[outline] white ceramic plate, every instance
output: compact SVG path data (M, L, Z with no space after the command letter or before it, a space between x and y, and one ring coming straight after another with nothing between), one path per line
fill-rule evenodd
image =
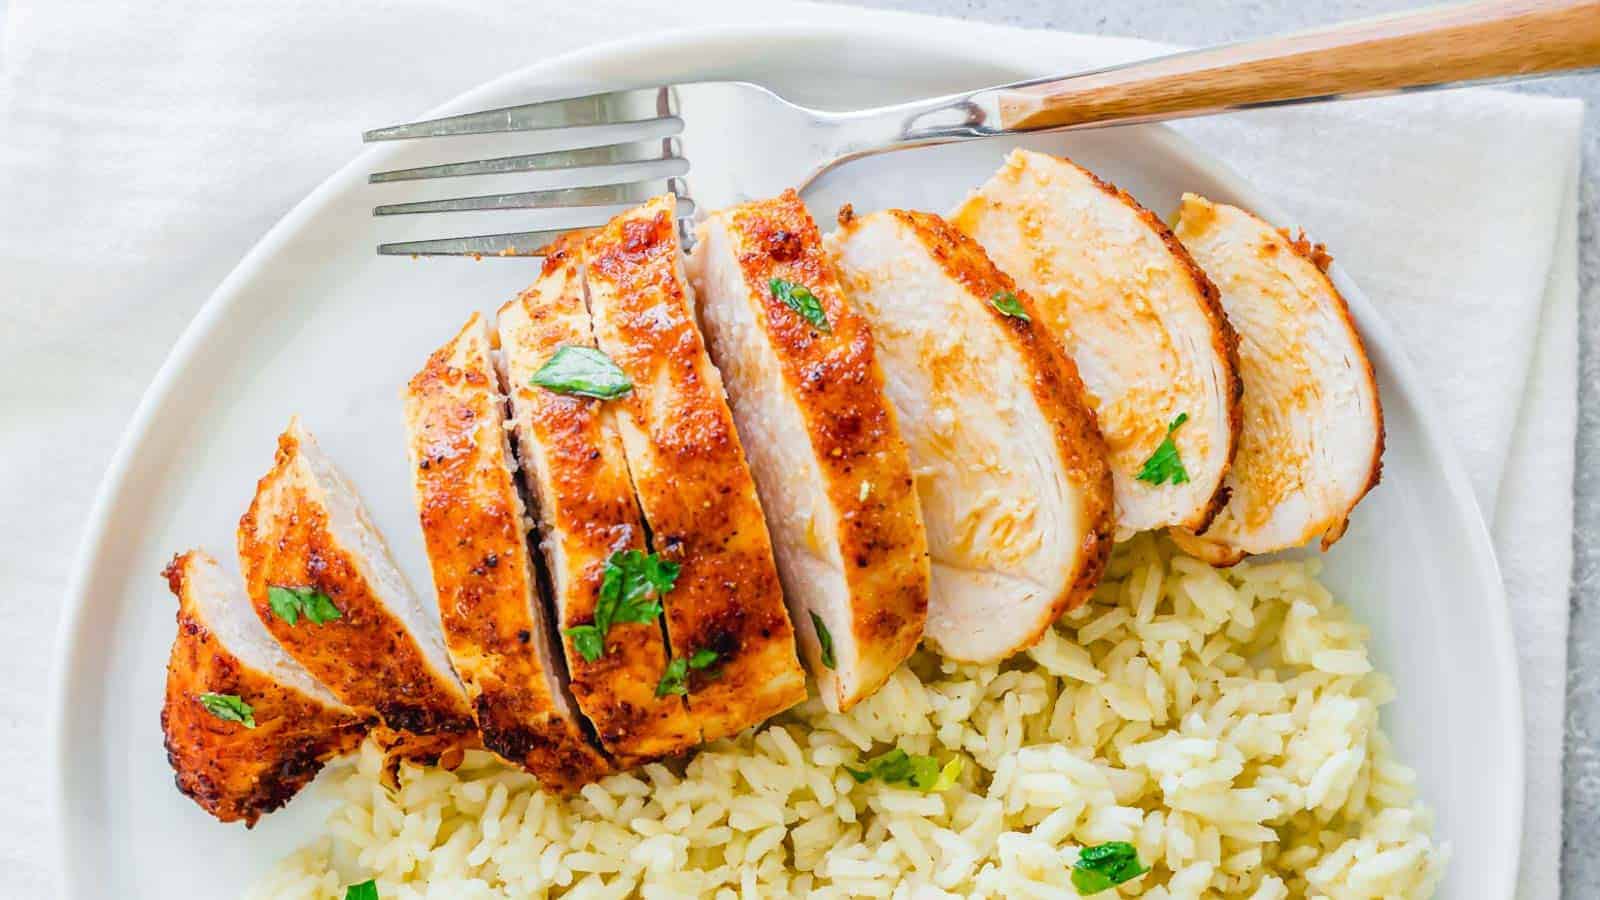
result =
M54 691L60 858L68 899L232 896L280 856L317 832L326 809L308 793L249 831L216 823L174 789L157 723L175 606L157 573L175 551L198 545L231 560L234 528L290 414L298 412L355 480L415 585L429 585L410 494L397 388L472 310L492 310L531 279L535 265L525 260L403 260L374 255L379 240L515 229L512 213L490 220L374 221L373 203L418 197L416 186L365 184L368 171L508 149L462 140L448 146L379 146L331 177L277 225L222 284L186 332L145 397L100 491L67 598ZM1367 339L1381 385L1389 436L1383 483L1358 510L1351 531L1327 558L1326 580L1372 629L1375 657L1399 688L1385 718L1401 759L1418 768L1423 798L1438 811L1438 834L1455 847L1443 897L1510 897L1516 873L1522 798L1521 718L1509 624L1490 543L1464 477L1389 331L1349 279L1334 273ZM601 47L540 64L479 88L437 111L452 113L613 86L735 76L762 81L803 102L842 108L980 86L1026 75L1005 48L864 30L739 28L674 34ZM1167 128L1145 127L1030 139L1026 144L1068 153L1165 215L1189 189L1284 220L1272 204ZM1010 143L994 141L899 154L859 163L829 178L809 200L821 221L846 199L862 211L889 205L944 211L995 168Z

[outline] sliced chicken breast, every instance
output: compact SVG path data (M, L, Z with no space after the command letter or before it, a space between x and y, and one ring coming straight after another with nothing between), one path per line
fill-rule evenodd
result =
M611 772L611 765L590 740L566 686L565 664L537 582L537 573L526 537L531 524L519 492L503 395L498 380L488 326L474 313L453 339L431 355L422 370L411 379L403 395L416 499L450 657L474 706L484 746L536 774L545 788L569 791Z
M932 558L932 584L926 636L944 655L963 661L996 661L1034 644L1059 615L1085 601L1100 577L1111 548L1113 490L1104 447L1073 366L1048 335L1030 298L992 264L976 243L933 214L892 210L856 218L846 210L824 244L837 264L848 301L870 322L887 378L886 387L908 442Z
M919 644L926 618L929 575L927 545L905 443L886 395L871 333L862 318L846 304L817 228L796 194L791 190L780 197L715 212L701 227L689 270L711 356L726 383L735 422L760 494L792 620L826 706L838 713L875 692Z
M672 591L664 597L668 637L674 661L687 666L687 706L705 741L733 734L806 699L806 688L775 566L770 539L718 371L712 365L694 321L693 304L675 224L675 199L667 194L618 216L589 239L584 264L596 342L632 384L627 395L611 400L629 469L655 552L681 567Z
M1379 479L1384 437L1382 410L1373 372L1346 304L1326 274L1328 255L1302 238L1295 240L1242 209L1185 195L1176 234L1220 288L1221 301L1240 336L1239 356L1244 386L1244 424L1238 452L1226 482L1231 498L1203 537L1174 533L1184 548L1218 565L1229 565L1249 555L1300 546L1320 536L1324 550L1343 534L1350 512Z
M476 738L470 704L451 666L437 613L411 589L350 483L296 418L280 437L273 467L259 482L256 494L238 529L238 552L247 590L258 617L284 649L343 702L361 712L375 711L389 729L420 735L451 733Z
M242 586L205 553L190 551L175 557L163 573L178 601L177 630L168 665L165 701L161 719L167 753L180 791L222 822L242 821L251 827L260 816L278 809L311 781L328 760L353 750L366 732L370 721L341 702L282 650L256 617Z
M503 379L511 398L512 420L525 487L536 511L558 624L577 702L596 729L604 746L625 766L684 751L700 739L680 694L657 694L669 660L661 620L612 622L602 640L601 652L592 659L579 650L577 635L586 627L596 627L598 604L609 563L617 553L649 552L644 529L613 414L602 399L558 392L535 384L536 374L566 347L594 348L594 338L584 295L581 240L550 248L540 279L498 313Z
M1012 152L999 172L957 208L951 222L982 244L996 264L1032 296L1043 325L1058 338L1079 369L1110 451L1116 487L1119 537L1172 525L1203 532L1226 499L1223 482L1233 455L1241 419L1235 336L1219 304L1214 287L1162 222L1125 193L1065 159L1019 149Z

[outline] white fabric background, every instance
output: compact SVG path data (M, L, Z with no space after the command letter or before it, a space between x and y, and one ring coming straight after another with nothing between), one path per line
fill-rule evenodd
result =
M643 31L711 22L893 19L903 28L955 28L975 42L1004 42L1044 72L1155 52L1153 45L807 5L597 0L545 10L503 0L356 3L171 0L128 6L43 0L12 0L0 60L0 477L0 615L6 637L0 659L0 791L11 801L0 827L0 895L40 898L53 891L45 730L51 648L63 585L94 489L137 399L184 324L249 246L302 195L356 152L359 128L405 119L492 76L575 47ZM1560 762L1576 382L1575 172L1581 107L1575 102L1475 91L1192 121L1179 126L1244 173L1338 255L1400 333L1451 428L1494 531L1513 606L1528 716L1529 789L1523 896L1555 898L1560 834Z

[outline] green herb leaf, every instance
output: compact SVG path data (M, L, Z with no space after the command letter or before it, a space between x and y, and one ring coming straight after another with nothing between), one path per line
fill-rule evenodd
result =
M349 885L346 890L345 900L380 900L374 879L370 879L361 883Z
M565 633L572 638L574 647L585 660L593 662L599 659L604 653L604 637L596 625L581 625L566 629Z
M836 669L836 661L831 634L820 618L814 611L810 615L820 646L822 663L830 670Z
M1031 322L1031 318L1014 293L1007 291L1001 291L994 294L989 300L995 309L1008 316Z
M769 282L769 288L773 296L805 319L810 324L826 334L832 331L821 303L809 289L803 286L777 278L772 278Z
M276 616L293 627L301 616L318 625L341 618L342 614L327 595L309 587L285 587L268 585L269 605Z
M604 639L612 625L623 623L653 623L663 612L659 597L672 590L681 568L679 564L636 549L612 553L606 562L596 605L594 624L566 629L573 638L575 646L587 660L593 662L604 654Z
M717 652L709 649L702 649L694 652L689 658L688 663L689 668L693 670L702 670L714 664L720 656Z
M959 756L954 757L942 767L937 778L931 787L927 788L927 792L942 792L955 785L964 767L963 759Z
M602 399L611 399L623 396L632 390L632 383L617 365L603 352L595 348L576 345L568 345L560 348L531 378L532 384L558 393Z
M860 784L875 778L887 784L902 784L924 792L941 792L954 785L963 767L961 757L954 757L942 767L933 756L914 756L897 747L867 761L864 771L844 768Z
M210 714L221 720L239 723L250 730L258 727L253 715L253 707L244 701L237 695L213 693L200 694L199 701Z
M663 697L673 694L687 694L687 674L689 660L680 657L669 660L655 691L657 697Z
M1146 461L1136 477L1139 480L1158 485L1166 483L1181 484L1189 481L1189 477L1180 457L1172 435L1189 417L1185 411L1179 414L1168 426L1166 437Z
M1130 842L1114 841L1083 848L1071 874L1072 883L1081 897L1104 891L1144 874L1149 869L1139 862L1136 849Z

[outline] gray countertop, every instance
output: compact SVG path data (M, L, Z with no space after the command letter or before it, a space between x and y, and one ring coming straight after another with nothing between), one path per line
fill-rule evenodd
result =
M1563 894L1573 897L1600 897L1600 745L1600 630L1600 239L1600 199L1593 182L1600 169L1600 76L1556 78L1514 87L1520 90L1587 100L1580 202L1580 413L1576 463L1574 552L1568 672L1568 713L1565 759ZM1128 0L1096 5L1056 0L848 0L857 5L945 15L1019 26L1140 37L1179 44L1206 45L1284 32L1361 17L1391 13L1423 5L1419 0L1328 0L1313 5L1295 0L1184 3L1177 0Z

